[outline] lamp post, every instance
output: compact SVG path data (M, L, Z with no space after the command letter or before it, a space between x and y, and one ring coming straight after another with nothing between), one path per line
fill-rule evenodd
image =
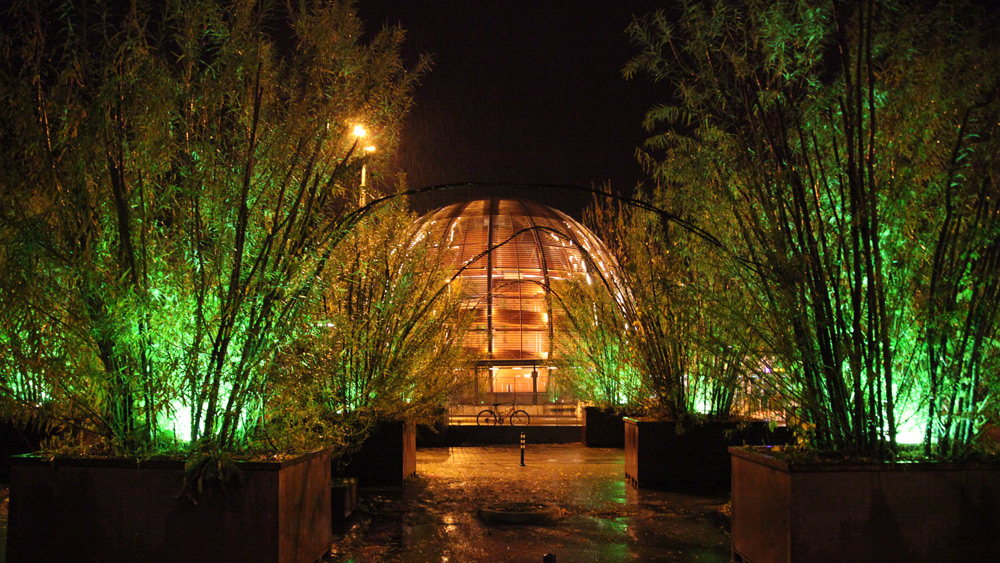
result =
M364 160L362 163L359 201L362 206L366 204L366 193L365 189L366 185L366 163ZM356 143L360 141L360 139L366 136L367 132L362 125L356 125L354 128L354 134L357 138ZM363 147L365 153L369 154L373 153L377 148L373 145L368 145Z

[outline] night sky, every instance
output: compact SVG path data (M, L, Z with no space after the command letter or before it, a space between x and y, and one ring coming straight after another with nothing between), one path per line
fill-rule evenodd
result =
M658 4L649 0L618 1L560 0L512 1L448 0L413 1L395 0L363 0L357 7L369 31L400 23L408 32L405 56L414 61L418 53L429 53L435 64L415 93L416 106L406 120L399 148L388 170L381 171L388 180L396 170L406 171L410 188L465 182L599 186L610 180L612 189L627 193L644 175L633 154L645 135L640 123L643 113L658 98L656 88L645 77L626 81L620 71L634 51L624 30L634 15L643 15ZM551 193L530 193L532 198L575 214L589 200L585 194L547 191ZM420 212L465 196L448 192L413 203Z

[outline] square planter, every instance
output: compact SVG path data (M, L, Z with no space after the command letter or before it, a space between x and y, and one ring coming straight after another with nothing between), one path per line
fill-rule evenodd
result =
M778 445L789 443L794 437L791 431L782 427L771 431L766 421L711 421L698 424L687 424L679 428L676 422L654 419L653 418L624 418L625 430L625 471L627 483L636 488L650 488L692 493L723 494L729 491L731 471L728 448L735 445Z
M352 457L346 469L346 475L357 477L360 485L377 485L402 484L416 473L416 430L414 422L400 421L386 421L378 424L364 441L360 448Z
M425 424L420 424L416 426L416 443L418 447L441 447L449 445L449 413L447 409L442 408L438 410L434 419Z
M280 462L239 462L243 480L195 506L181 494L185 463L178 461L140 461L124 459L43 459L35 456L13 458L7 545L7 562L94 561L141 561L145 562L216 561L313 563L329 551L331 545L330 452L323 451Z
M892 561L963 562L995 560L1000 548L1000 464L897 463L789 463L752 448L731 448L732 462L732 560L739 563L808 562L879 562Z
M358 499L357 490L357 478L333 478L331 484L331 496L332 524L336 527L344 523L349 518L356 508Z
M583 442L588 447L600 447L623 448L625 429L623 416L616 411L592 406L586 406L584 412Z

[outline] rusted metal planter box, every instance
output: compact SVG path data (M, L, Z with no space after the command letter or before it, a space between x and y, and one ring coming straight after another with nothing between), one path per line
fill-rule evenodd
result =
M349 462L346 472L347 476L357 477L360 485L374 485L403 484L416 473L416 428L414 422L402 421L387 421L380 423L375 427Z
M584 417L583 438L584 444L588 447L600 447L623 448L625 431L623 416L615 411L592 406L584 407Z
M122 459L56 459L51 461L37 457L15 457L12 468L7 545L7 562L63 561L86 562L123 561L164 562L189 561L228 561L282 563L312 563L323 557L331 547L330 451L323 451L280 462L256 462L238 463L244 479L196 505L181 496L184 468L182 461L141 461Z
M357 506L358 498L357 489L357 478L351 478L343 477L341 478L333 478L331 484L331 493L332 523L335 528L343 524L353 513Z
M1000 464L894 463L788 463L751 448L731 448L732 464L732 560L741 563L811 562L958 562L994 560L1000 551Z
M416 443L417 447L442 447L450 445L449 440L449 414L447 409L441 407L438 411L434 420L428 424L421 424L416 426Z
M778 445L787 443L794 437L790 430L783 427L771 430L765 421L711 421L695 424L687 424L679 428L676 422L658 419L625 417L625 466L626 482L636 488L664 489L678 492L712 494L725 494L729 490L731 474L728 447L736 445Z

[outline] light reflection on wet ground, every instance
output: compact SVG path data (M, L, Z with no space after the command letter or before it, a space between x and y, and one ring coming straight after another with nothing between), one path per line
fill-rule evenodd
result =
M582 561L682 561L721 562L729 560L729 537L724 528L728 523L721 513L727 499L676 494L658 491L637 491L624 485L623 450L588 448L578 445L536 445L528 447L525 467L521 467L518 446L419 449L416 478L404 487L363 490L361 506L341 535L335 536L333 561L450 561L541 561L544 553L556 554L559 563ZM562 518L553 524L538 526L491 525L479 522L475 511L481 506L500 501L554 503L563 509Z

